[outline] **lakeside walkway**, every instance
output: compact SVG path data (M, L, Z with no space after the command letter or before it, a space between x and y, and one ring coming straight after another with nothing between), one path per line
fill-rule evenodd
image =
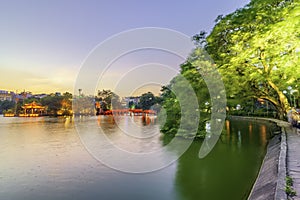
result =
M290 128L286 128L287 140L287 167L289 176L292 177L293 181L293 187L297 194L293 199L296 200L300 200L300 130L295 128L289 127Z
M286 136L286 142L287 146L286 151L287 149L286 156L286 169L287 175L291 177L293 180L293 188L296 192L296 196L295 196L290 199L296 200L300 200L300 129L291 126L291 124L287 122L275 119L267 118L259 118L263 120L265 120L272 121L276 123L281 127L284 129Z
M283 200L287 199L285 192L285 177L290 176L293 180L293 188L296 192L296 196L288 199L296 200L300 200L300 129L292 127L290 123L283 121L275 119L270 118L250 117L241 117L244 118L266 121L275 122L281 129L281 140L280 145L273 145L277 142L276 136L271 140L271 144L269 145L268 152L264 161L260 174L249 199L260 199L264 200L268 199ZM276 149L276 148L279 148L279 156Z

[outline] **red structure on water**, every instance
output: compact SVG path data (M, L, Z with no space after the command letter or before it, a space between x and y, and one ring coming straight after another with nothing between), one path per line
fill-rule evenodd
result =
M152 110L133 109L117 109L115 110L108 110L98 114L99 115L128 115L132 116L145 115L156 115L156 111Z

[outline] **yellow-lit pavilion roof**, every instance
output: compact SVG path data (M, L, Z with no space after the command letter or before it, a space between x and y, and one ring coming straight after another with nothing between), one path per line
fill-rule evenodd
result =
M45 107L41 105L36 103L37 102L31 102L33 103L26 104L21 107L24 109L45 109Z

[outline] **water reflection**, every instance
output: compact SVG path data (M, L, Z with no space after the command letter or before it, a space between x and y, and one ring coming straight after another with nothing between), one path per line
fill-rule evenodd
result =
M265 126L264 124L260 126L261 139L262 143L266 143L267 141L267 129L266 124Z
M202 143L200 141L194 142L188 150L178 161L178 165L176 175L176 190L178 195L177 199L193 200L200 199L228 199L232 200L237 199L247 199L249 192L259 170L262 159L265 153L265 146L268 138L267 133L271 126L267 126L266 124L260 124L256 122L242 121L226 121L225 126L226 131L221 136L221 138L213 150L208 156L201 160L197 156ZM250 125L253 129L249 129ZM248 136L252 134L252 138Z
M142 153L154 151L169 143L172 137L161 137L155 117L144 118L140 117L118 117L108 116L84 117L74 118L6 118L0 117L0 157L2 161L0 165L0 199L27 200L43 199L47 200L56 199L60 200L77 199L163 199L193 200L204 199L242 199L246 197L254 181L264 154L270 128L268 124L260 124L255 122L239 121L226 121L224 131L219 142L208 156L200 160L198 154L202 141L193 142L190 147L178 161L162 170L147 174L134 175L121 173L108 168L93 158L82 144L76 131L75 125L81 127L85 134L93 138L95 134L99 134L100 130L104 131L107 137L119 147L135 153ZM123 131L135 126L137 131L131 134ZM167 148L166 156L171 152L176 154L176 148ZM184 145L188 140L179 140L177 145Z
M142 119L141 119L143 123L144 127L145 126L152 124L156 124L156 119L158 119L154 116L155 117L143 116L142 115Z
M250 142L252 139L253 131L253 127L252 122L249 122L249 138Z

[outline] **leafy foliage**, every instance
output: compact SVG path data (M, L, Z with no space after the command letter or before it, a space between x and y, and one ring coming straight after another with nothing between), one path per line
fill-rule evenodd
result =
M212 63L200 48L196 48L187 60L186 62L181 65L181 74L172 79L169 85L162 88L162 103L166 116L166 121L163 127L161 127L161 131L168 134L173 134L181 135L185 137L193 137L190 134L194 128L197 128L197 137L203 137L205 134L205 123L210 119L211 105L210 94L204 78L202 78L212 72L208 70ZM195 127L195 122L198 123Z
M50 95L41 99L42 100L33 99L29 100L31 99L26 100L29 102L35 101L36 102L40 102L44 107L45 105L47 109L47 113L54 116L61 115L72 115L72 111L71 113L72 107L72 94L67 92L62 95L63 96L55 95Z
M104 111L113 109L117 109L121 107L120 98L119 96L110 90L103 90L105 89L101 90L103 91L99 90L97 95L96 97L96 101L100 101L101 107L103 110Z
M153 93L149 92L145 93L141 95L138 107L139 107L144 110L149 110L155 103L156 105L157 100L156 102L156 98Z
M221 91L221 96L224 96L225 91L220 90L220 85L212 81L208 88L205 79L207 79L206 75L212 73L209 67L213 62L208 58L211 57L214 61L216 66L221 74L226 87L226 93L229 107L234 107L238 104L249 112L253 106L256 98L268 101L277 111L281 119L291 107L291 100L289 101L284 91L289 85L293 90L294 98L299 97L298 83L300 79L300 6L298 1L288 0L252 0L248 5L226 16L221 15L217 17L215 27L208 37L204 31L192 37L195 42L196 48L186 61L181 67L181 73L172 80L169 85L162 88L162 104L165 111L166 121L161 130L165 133L177 134L180 128L183 116L188 113L182 113L182 105L178 98L181 94L190 95L185 86L183 78L187 80L192 87L197 97L198 105L198 111L201 115L199 122L198 134L203 136L204 124L209 118L212 101L217 101L217 96L213 90ZM190 109L188 114L193 115L192 109ZM177 88L180 93L173 92ZM205 49L208 55L202 50Z
M4 112L13 110L15 106L15 103L11 101L5 100L4 101L0 101L0 114L4 113Z
M283 92L288 86L292 86L297 94L299 94L297 83L300 77L299 59L300 37L300 11L299 2L284 0L253 0L247 6L219 19L211 34L207 38L205 48L214 60L223 76L223 80L227 86L226 89L228 96L234 99L254 97L267 100L273 104L282 117L291 106Z

